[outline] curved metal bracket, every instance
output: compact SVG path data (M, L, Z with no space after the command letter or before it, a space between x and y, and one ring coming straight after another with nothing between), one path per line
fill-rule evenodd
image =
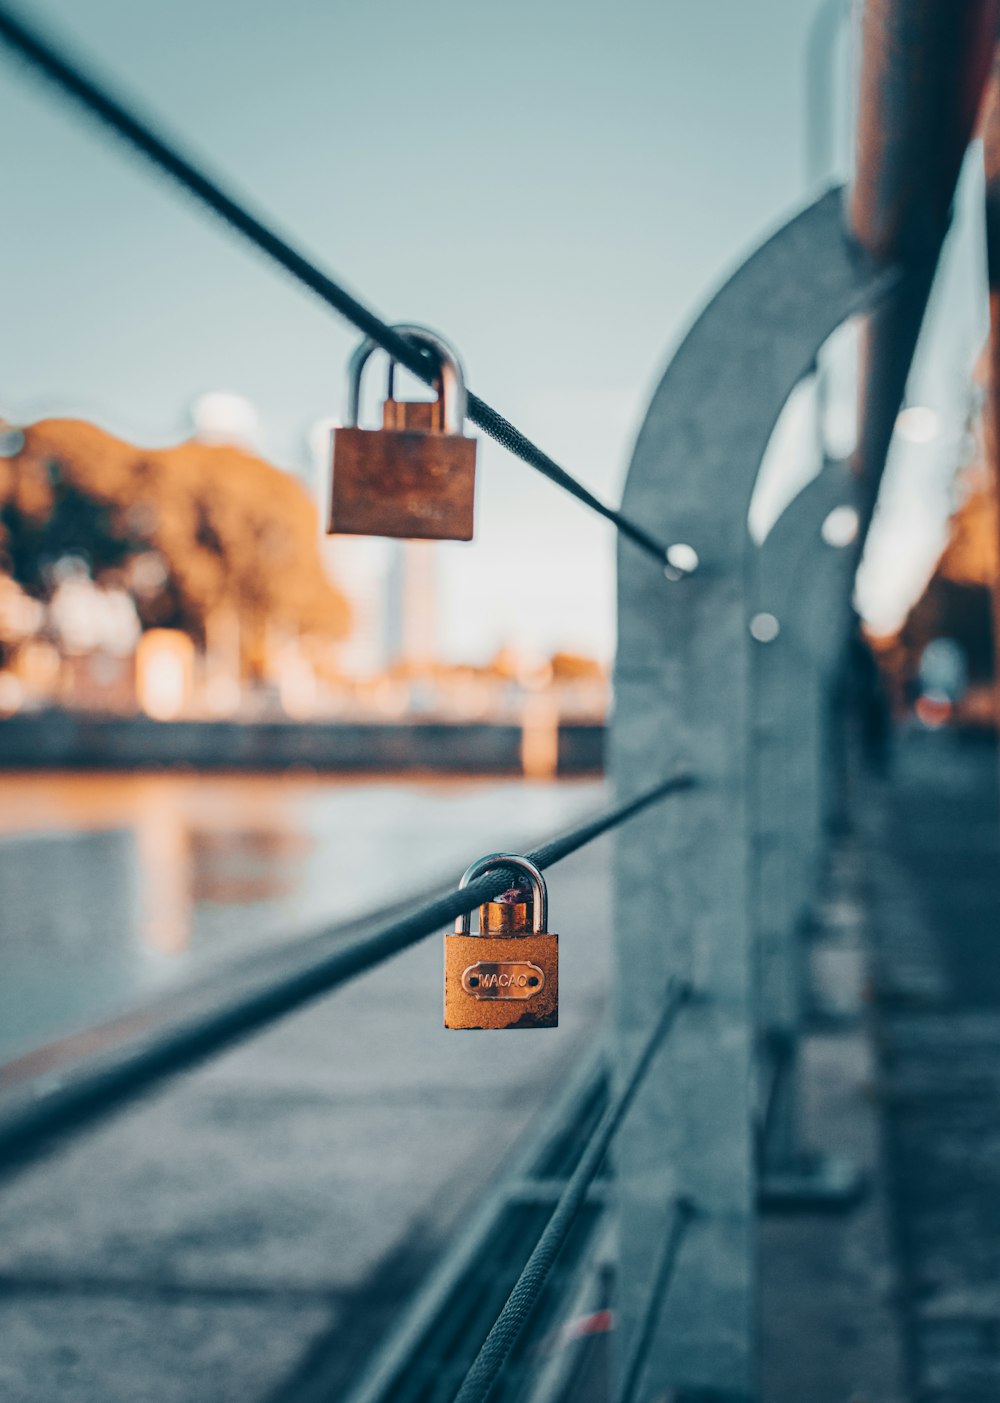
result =
M657 1238L676 1195L690 1196L699 1206L648 1358L646 1391L705 1389L730 1398L755 1394L754 1109L748 1093L755 1071L756 978L749 804L752 663L748 621L755 604L754 557L746 515L761 460L782 405L829 335L845 318L883 298L897 284L895 271L877 270L844 234L841 193L835 189L790 221L749 258L705 309L669 363L637 439L623 506L665 540L693 546L699 568L673 585L650 570L648 559L624 540L619 547L619 650L610 751L614 780L628 793L651 768L683 756L698 776L698 787L683 799L644 814L618 843L616 859L617 1035L623 1058L656 1016L655 997L670 973L691 981L700 996L677 1025L671 1045L638 1095L617 1154L620 1250L619 1347L626 1358L653 1279Z
M788 506L758 551L755 606L774 617L778 629L772 640L752 644L753 743L750 756L751 778L752 882L760 975L760 1028L792 1039L801 1024L804 981L799 923L811 894L822 845L823 781L828 739L826 709L830 690L846 640L850 591L857 559L853 543L839 548L824 543L820 529L831 511L843 505L858 509L857 483L846 463L830 463Z

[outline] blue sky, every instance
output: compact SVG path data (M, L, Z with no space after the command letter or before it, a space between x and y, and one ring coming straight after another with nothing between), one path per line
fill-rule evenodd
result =
M642 409L672 347L715 285L752 245L812 194L805 173L806 42L818 6L793 0L748 6L740 0L625 0L603 3L510 0L504 6L436 0L370 5L293 0L36 0L29 13L61 30L233 186L388 319L427 322L460 346L472 386L601 494L617 499ZM185 434L193 397L220 388L250 397L261 415L261 448L282 467L302 468L309 425L341 410L343 367L356 333L24 74L9 66L0 89L0 158L5 202L0 310L0 410L16 421L53 413L86 415L139 442L167 443ZM611 650L613 532L518 462L484 443L478 542L440 551L443 650L476 657L511 639ZM524 548L513 571L507 570L514 527Z

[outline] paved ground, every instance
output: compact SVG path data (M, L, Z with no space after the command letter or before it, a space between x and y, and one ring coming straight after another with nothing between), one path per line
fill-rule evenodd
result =
M915 1403L995 1403L1000 1396L1000 865L996 751L990 743L949 735L912 733L900 743L881 822L870 832L870 881L883 1078L897 1245L901 1262L910 1395Z
M760 1223L762 1362L763 1403L904 1403L905 1393L901 1324L880 1107L873 1093L877 1076L872 1022L866 997L870 978L870 914L863 899L868 867L866 846L856 831L837 842L830 855L810 943L811 987L817 1007L836 1017L817 1018L803 1040L802 1129L806 1149L849 1159L867 1182L862 1201L840 1213L822 1210L767 1213Z

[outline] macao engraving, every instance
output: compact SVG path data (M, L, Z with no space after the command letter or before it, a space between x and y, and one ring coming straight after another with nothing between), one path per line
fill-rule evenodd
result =
M541 991L545 982L544 972L538 965L527 961L488 962L481 961L468 966L463 972L461 980L462 988L473 997L483 1000L528 1000Z

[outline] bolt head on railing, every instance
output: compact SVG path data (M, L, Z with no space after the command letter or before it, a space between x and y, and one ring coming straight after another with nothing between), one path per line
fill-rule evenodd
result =
M699 565L699 556L693 547L685 543L676 543L667 548L665 559L664 575L670 582L678 582L694 573Z

